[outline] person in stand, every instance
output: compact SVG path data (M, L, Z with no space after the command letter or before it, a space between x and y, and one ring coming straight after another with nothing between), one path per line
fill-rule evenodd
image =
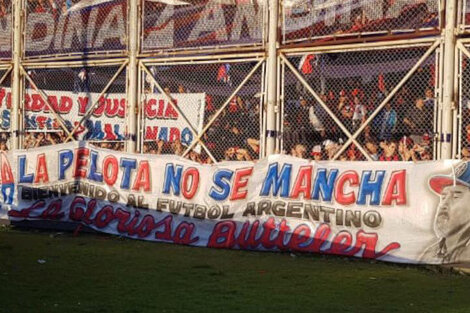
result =
M407 112L404 118L403 123L407 126L409 135L413 141L419 143L423 134L432 132L432 111L425 107L423 98L418 98L415 102L415 106L410 108Z

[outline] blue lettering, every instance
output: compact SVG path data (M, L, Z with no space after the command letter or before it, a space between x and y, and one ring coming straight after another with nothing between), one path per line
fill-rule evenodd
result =
M61 150L63 151L59 151L59 165L58 163L59 169L59 180L61 180L65 179L65 171L72 165L73 157L73 151L71 150Z
M268 173L263 183L262 190L261 188L260 196L268 196L272 187L273 189L273 196L277 196L280 189L282 189L280 196L283 197L288 197L289 193L291 172L292 168L292 164L284 164L281 171L280 175L278 175L278 163L274 163L269 165Z
M327 169L319 169L316 175L315 182L312 194L312 199L316 200L320 200L320 193L323 200L327 201L331 201L333 193L335 181L339 170L335 169L331 170L327 178Z
M122 158L120 164L120 166L124 168L124 170L121 183L121 188L124 189L129 189L130 187L130 183L131 171L136 168L137 162L135 159Z
M97 163L98 157L99 155L97 151L92 150L90 158L91 158L90 170L89 172L88 179L93 180L97 182L103 182L103 177L102 173L97 172Z
M385 175L385 171L376 171L375 181L371 181L371 177L372 171L368 170L369 171L364 171L361 178L361 182L359 190L359 194L357 204L363 205L367 204L366 203L367 194L371 196L370 203L372 205L379 205L380 201L381 189Z
M230 193L231 188L230 183L230 181L233 175L233 171L227 170L220 170L215 173L214 178L214 184L219 188L211 187L209 194L210 197L216 200L221 201L226 199Z
M180 185L182 174L183 166L179 165L176 166L176 171L175 173L175 168L173 164L171 163L166 165L163 191L161 191L165 194L170 194L170 189L174 189L173 194L175 195L179 195L180 193Z
M23 155L18 157L19 161L19 182L22 183L32 183L34 179L34 174L26 174L26 170L27 160L25 155Z

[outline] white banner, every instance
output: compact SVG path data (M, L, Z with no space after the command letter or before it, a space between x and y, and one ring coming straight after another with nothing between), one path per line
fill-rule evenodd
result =
M99 141L108 140L116 141L125 140L127 136L126 123L126 93L107 94L101 97L99 93L84 92L76 93L65 91L56 91L44 90L51 109L36 91L29 89L25 95L25 130L31 132L58 131L62 129L52 110L63 119L66 126L71 130L77 125L81 124L76 133L81 140ZM172 106L165 96L158 94L147 94L143 104L144 126L144 140L160 140L172 142L177 139L188 146L193 140L193 135L188 124L184 119L182 113L188 121L199 133L202 129L204 120L205 98L205 93L170 94L174 102L181 109L182 115ZM10 130L11 88L0 88L0 130ZM86 114L94 103L97 103L87 119Z
M165 96L159 94L145 95L144 104L144 141L151 141L162 140L172 142L178 139L185 145L189 145L193 140L193 134L190 127L191 126L199 132L202 131L204 119L205 101L205 93L184 93L180 94L170 94L172 100L182 112L184 117L172 106ZM185 117L188 121L186 123Z
M139 239L220 248L298 251L353 256L395 262L440 264L445 263L470 263L470 227L468 209L470 198L470 169L468 162L444 161L415 163L399 162L316 162L278 155L256 162L227 162L214 165L201 165L176 156L133 155L94 148L83 141L28 151L10 152L1 156L2 207L13 221L30 220L51 220L80 223L103 232Z

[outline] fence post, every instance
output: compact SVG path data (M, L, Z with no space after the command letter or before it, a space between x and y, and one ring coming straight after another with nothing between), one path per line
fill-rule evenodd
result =
M12 83L12 97L11 120L10 131L11 129L11 149L14 150L19 148L19 138L20 118L20 114L21 92L21 76L20 74L21 60L23 49L22 35L23 31L22 25L24 25L22 12L23 10L23 0L16 1L13 1L14 7L13 47L13 60Z
M138 134L137 125L137 116L138 88L138 62L137 58L139 46L139 30L138 28L139 10L138 10L140 1L134 0L129 0L129 28L128 33L129 39L128 43L129 57L128 71L127 98L128 109L127 116L127 152L136 152L137 132Z
M279 0L270 0L268 8L269 14L268 48L268 57L267 62L268 64L266 73L267 77L267 98L266 117L267 121L266 126L266 148L265 152L267 156L275 153L276 141L277 137L276 120L277 92L277 58L278 36L278 18Z
M456 0L447 0L446 3L445 27L444 32L444 61L443 68L444 72L443 81L442 112L441 139L441 159L448 159L452 158L452 136L458 135L453 133L453 110L455 109L454 96L454 82L455 60L456 33L455 33L457 5Z

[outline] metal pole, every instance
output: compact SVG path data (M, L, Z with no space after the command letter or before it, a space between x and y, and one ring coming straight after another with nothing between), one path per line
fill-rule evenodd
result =
M444 68L443 91L442 119L441 132L441 139L442 143L441 148L441 158L446 159L452 158L452 152L453 110L455 109L454 96L454 87L455 53L456 36L455 32L456 18L456 0L446 0L446 11L444 37Z
M138 9L140 1L131 0L128 1L129 7L129 28L128 32L129 36L129 56L128 73L127 96L128 111L127 112L127 152L136 152L136 143L138 130L137 126L138 88L138 62L137 58L139 46L139 25L138 21L139 17L139 9Z
M267 84L267 96L266 117L267 121L266 134L266 148L265 152L267 156L275 153L276 141L277 136L276 121L277 95L277 59L278 37L278 16L279 0L270 0L268 9L269 13L268 51Z
M21 84L20 80L21 78L21 61L23 44L22 39L22 22L23 0L19 0L17 1L13 1L14 5L14 24L13 56L12 90L11 124L10 128L11 132L11 149L14 150L18 149L19 145L19 128L20 122Z

